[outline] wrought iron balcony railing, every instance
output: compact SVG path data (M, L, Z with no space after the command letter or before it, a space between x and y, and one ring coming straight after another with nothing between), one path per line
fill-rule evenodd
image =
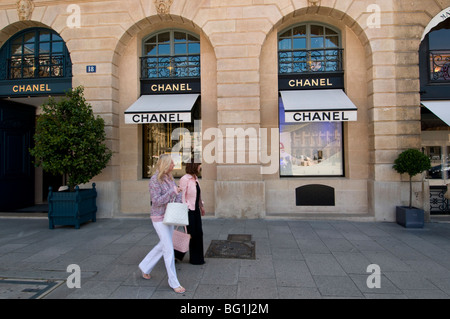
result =
M171 78L194 77L200 77L200 55L190 55L188 56L169 56L147 57L141 57L141 79Z
M278 57L279 67L279 74L298 73L336 72L343 71L343 49L318 49L314 50L287 50L279 51Z
M430 57L430 80L433 82L450 82L450 50L433 50L429 51Z
M25 55L21 56L14 56L7 60L8 79L44 78L65 77L71 77L70 66L65 64L68 63L65 55L41 55L37 56L31 55Z

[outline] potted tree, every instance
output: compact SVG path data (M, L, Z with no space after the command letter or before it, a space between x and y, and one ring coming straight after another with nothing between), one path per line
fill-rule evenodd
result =
M405 173L409 175L410 192L409 197L409 206L396 206L396 219L397 223L407 228L422 228L424 225L424 210L418 208L412 207L412 178L416 175L421 173L431 168L430 159L424 154L418 150L414 149L408 149L400 154L394 163L393 167L398 173L403 174Z
M105 144L106 135L104 128L105 124L102 118L94 115L91 105L86 102L83 94L84 88L78 87L67 92L65 98L57 102L52 97L42 107L42 113L37 120L36 127L36 133L34 137L35 146L30 150L31 155L35 157L35 166L41 166L44 171L62 175L68 187L68 191L61 192L50 190L48 197L49 209L48 216L50 230L56 225L73 225L78 229L80 224L89 220L96 221L96 214L97 210L96 201L97 194L94 182L91 189L80 189L78 185L87 183L104 169L112 156L112 152Z

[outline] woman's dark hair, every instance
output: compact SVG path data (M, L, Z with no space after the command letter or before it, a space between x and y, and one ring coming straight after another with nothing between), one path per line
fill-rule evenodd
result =
M193 161L186 163L186 174L190 174L192 175L199 176L198 167L202 164L200 163L196 163L195 164L194 159L191 160Z

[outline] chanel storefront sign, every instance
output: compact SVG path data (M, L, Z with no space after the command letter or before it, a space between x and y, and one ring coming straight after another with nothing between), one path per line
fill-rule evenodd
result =
M191 112L180 112L178 113L152 113L130 114L125 114L125 124L144 124L167 123L191 123Z
M288 85L291 87L299 88L300 87L309 87L307 88L316 87L333 87L333 84L331 83L330 78L319 78L315 79L295 79L289 80Z
M152 80L148 79L144 80L141 80L141 95L168 94L185 94L200 93L200 79L197 78L193 79L186 78L184 79L156 79Z
M323 89L344 89L343 73L322 73L320 74L306 74L308 75L301 74L279 75L279 90L300 90Z
M23 85L16 85L12 86L12 92L17 93L36 93L51 92L51 89L50 89L48 84L44 84L43 82L43 84Z
M61 95L72 88L72 82L71 78L67 79L49 79L45 80L37 79L28 79L17 81L19 80L3 81L0 84L0 97L9 97L38 96Z
M289 112L285 112L285 122L288 123L314 122L336 122L357 121L357 111L353 110L345 111L339 110L337 111L305 111Z
M344 122L357 120L357 108L342 89L325 89L321 90L292 90L280 91L280 103L285 112L285 123L320 122Z
M175 92L179 93L180 92L192 92L193 90L190 84L191 83L178 83L176 84L154 84L150 85L150 90L155 93L160 93L171 92L171 93Z
M191 123L191 113L194 105L199 97L199 94L156 94L154 95L143 95L125 111L125 124L146 124L169 123Z

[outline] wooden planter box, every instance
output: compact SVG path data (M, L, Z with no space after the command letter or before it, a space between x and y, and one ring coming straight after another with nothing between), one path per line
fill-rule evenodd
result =
M74 192L53 192L50 186L48 198L49 207L48 216L50 229L54 229L55 225L73 225L77 229L79 229L81 224L91 220L95 223L97 208L96 204L97 192L95 188L95 183L92 184L92 189L80 189L77 185Z

